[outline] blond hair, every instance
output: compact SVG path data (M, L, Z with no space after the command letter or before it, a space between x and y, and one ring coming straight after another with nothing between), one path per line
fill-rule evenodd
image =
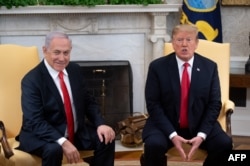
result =
M198 29L195 25L191 24L180 24L176 26L175 26L172 31L172 36L171 36L173 40L173 36L179 32L182 31L191 32L189 33L194 33L196 35L196 39L198 39Z

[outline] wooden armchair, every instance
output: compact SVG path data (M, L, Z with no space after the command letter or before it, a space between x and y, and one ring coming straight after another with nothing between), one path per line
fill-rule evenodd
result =
M6 44L4 45L0 45L0 76L1 74L0 84L0 142L2 145L0 152L0 165L9 166L9 165L22 166L34 166L41 165L41 159L35 155L31 155L22 151L15 149L19 144L19 142L15 140L15 136L19 133L22 121L21 100L21 80L26 73L32 68L36 66L40 61L38 53L37 47L27 47L16 45ZM81 151L80 153L82 157L87 157L92 155L92 151ZM63 159L63 163L65 163L67 159ZM88 164L83 163L84 166Z
M234 107L235 107L233 102L229 99L229 85L230 63L230 44L228 43L218 43L205 40L199 39L199 43L196 52L212 60L217 63L220 81L221 89L221 95L222 107L218 120L222 127L225 132L230 136L231 136L231 114L233 113ZM181 160L177 151L173 146L167 153L168 159ZM201 160L205 159L207 153L203 150L199 149L196 153L193 158L193 160ZM164 50L164 54L167 55L174 51L172 45L172 43L165 43ZM188 150L191 147L188 145L184 145L184 149ZM141 161L141 165L143 165L143 156L142 154Z

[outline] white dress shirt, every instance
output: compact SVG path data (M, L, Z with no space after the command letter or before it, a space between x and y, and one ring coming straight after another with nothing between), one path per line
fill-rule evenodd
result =
M184 68L184 63L187 63L176 56L177 63L179 72L180 84L181 82L182 75ZM188 61L186 62L190 64L189 65L187 69L188 71L190 83L191 83L192 68L193 66L194 56ZM206 134L202 132L198 132L197 135L198 136L202 137L204 141L206 138ZM170 141L173 137L177 135L177 132L175 131L169 135L169 136Z
M67 71L65 69L63 70L64 76L64 81L66 85L70 98L73 115L74 121L74 129L76 132L77 128L77 123L75 108L74 106L72 94ZM55 70L50 66L46 60L45 58L44 61L46 67L54 82L55 83L58 90L62 98L62 100L64 100L62 91L60 85L59 72ZM67 131L67 127L65 133L65 137L63 137L56 141L57 142L61 145L62 145L68 135Z

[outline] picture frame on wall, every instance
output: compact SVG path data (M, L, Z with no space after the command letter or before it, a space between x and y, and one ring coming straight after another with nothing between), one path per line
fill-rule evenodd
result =
M224 6L250 6L250 0L221 0L221 4Z

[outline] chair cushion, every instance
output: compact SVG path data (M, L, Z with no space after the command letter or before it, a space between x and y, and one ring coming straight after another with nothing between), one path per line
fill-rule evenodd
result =
M4 156L5 155L1 154L0 159L0 165L9 166L41 166L41 158L38 157L22 151L20 150L14 149L19 146L19 142L14 139L15 138L11 138L9 139L8 139L10 146L13 150L14 155L8 159L4 158ZM62 165L65 166L69 166L67 165L74 166L88 166L88 164L84 162L82 162L75 164L67 164L66 158L64 156L63 158ZM83 158L91 156L93 156L93 151L89 150L90 151L80 151L80 156ZM2 151L1 153L3 153Z

